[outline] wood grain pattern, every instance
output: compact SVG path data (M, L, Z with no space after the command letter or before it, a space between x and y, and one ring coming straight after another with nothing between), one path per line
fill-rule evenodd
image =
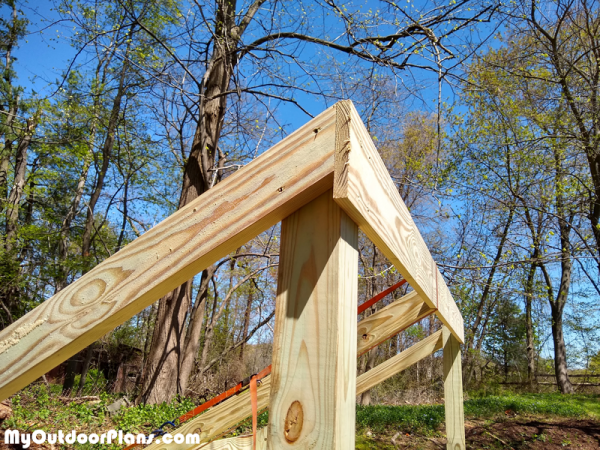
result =
M226 439L221 439L196 447L199 450L253 450L253 435L247 435L245 436L238 436ZM256 450L266 450L267 429L266 427L257 430L257 437Z
M367 372L357 377L356 388L356 394L358 395L370 389L407 368L438 350L442 348L442 329L386 361Z
M447 330L443 328L443 360L444 382L445 413L447 441L447 450L464 450L466 445L465 441L464 412L462 379L461 356L460 345L456 338Z
M214 439L247 418L252 415L249 389L241 393L212 408L200 415L186 422L170 434L180 433L185 434L196 433L200 434L200 443L206 443ZM268 407L271 387L271 376L264 377L261 383L258 387L258 405L259 411ZM145 450L187 450L199 447L197 444L158 444L156 442L145 448Z
M22 388L148 306L171 290L324 192L332 187L333 157L335 142L335 110L333 106L289 136L249 164L156 226L59 293L10 326L0 332L0 401Z
M415 290L383 308L375 313L359 322L357 333L357 354L361 355L420 320L435 312L435 308L431 307L424 302Z
M251 416L251 406L248 390L243 393L226 401L184 424L172 433L180 433L184 434L196 432L201 433L201 443L207 442L229 429L239 422ZM441 330L362 375L356 378L355 390L356 396L373 387L405 369L427 356L443 347L443 330ZM271 376L266 376L259 388L259 409L262 409L268 405L271 391ZM151 450L167 449L172 450L189 450L193 448L204 448L192 445L178 444L171 444L167 447L153 444L146 449ZM351 423L354 424L354 409L348 409L351 413ZM447 329L446 331L450 336L451 334ZM281 448L272 446L268 448Z
M437 315L460 342L464 342L464 327L462 317L406 206L400 196L368 132L351 102L344 102L342 107L338 102L337 120L340 136L336 138L336 153L334 161L334 197L337 202L360 227L374 244L381 250L410 284L430 306L438 309ZM348 131L339 124L349 123Z
M357 275L358 269L358 227L333 200L331 190L297 211L282 222L278 283L273 351L271 401L270 405L268 447L274 449L300 448L339 449L354 449L355 417Z

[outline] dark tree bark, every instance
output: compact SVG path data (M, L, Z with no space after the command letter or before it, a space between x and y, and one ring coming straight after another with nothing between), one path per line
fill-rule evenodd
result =
M486 330L480 330L485 308L488 302L488 299L498 264L501 260L504 248L513 219L514 215L514 207L511 207L501 235L494 261L487 278L477 309L475 319L471 328L466 334L464 363L465 367L463 378L464 378L464 384L469 386L475 370L473 354L473 348L475 341L476 333L480 332L480 341L482 340ZM487 320L483 322L487 324Z
M18 307L20 292L16 279L19 275L20 270L19 259L19 251L17 242L17 238L19 226L19 216L20 204L23 196L26 180L27 158L29 146L37 124L35 118L27 119L25 134L21 139L17 147L15 158L15 166L13 186L6 202L6 214L4 243L5 263L8 269L5 273L10 274L11 280L0 287L0 303L3 309L8 312L8 319L11 320L18 312Z
M242 332L241 341L242 339L242 344L240 347L240 352L239 359L243 364L244 358L244 353L246 345L246 341L249 329L251 309L252 309L253 297L253 292L251 289L248 294L246 306L244 314L244 322Z
M534 334L532 313L533 293L533 287L535 274L537 266L537 262L532 262L528 271L525 287L524 297L526 308L526 341L527 363L527 382L530 388L533 388L536 381L535 377L536 373L535 366L535 355ZM532 256L532 261L536 261L537 257L536 250Z
M73 388L76 375L76 371L77 367L78 359L77 360L78 355L77 354L68 359L67 366L65 376L63 383L62 394L64 396L70 396Z
M32 118L27 120L26 129L26 133L20 141L17 149L15 161L15 172L13 185L7 201L6 213L5 238L5 248L8 253L14 248L14 241L16 237L18 226L18 220L19 206L23 193L26 180L27 156L30 143L36 127L35 119Z
M102 162L99 168L95 184L87 206L87 211L82 240L82 257L87 258L90 253L92 238L92 233L94 226L94 214L95 208L104 187L104 182L112 157L112 152L115 139L115 135L118 125L121 113L121 103L128 90L126 83L126 78L128 74L128 66L127 59L125 59L122 66L117 91L116 91L108 123L106 125L106 133L104 142L102 148ZM129 46L125 53L127 57ZM85 271L89 270L88 266ZM64 225L70 225L70 223Z
M567 357L563 331L563 314L567 301L570 289L572 270L571 245L570 236L572 220L575 214L568 215L568 206L565 201L563 190L564 180L562 162L562 156L558 149L554 149L555 153L555 190L556 216L559 230L561 251L560 270L561 276L558 291L555 293L550 275L545 264L540 264L547 288L547 296L551 309L553 342L554 346L554 360L556 381L560 392L564 394L573 394L574 390L568 375Z
M79 384L77 392L78 397L82 395L86 380L93 354L93 344L87 347L86 354L81 371Z

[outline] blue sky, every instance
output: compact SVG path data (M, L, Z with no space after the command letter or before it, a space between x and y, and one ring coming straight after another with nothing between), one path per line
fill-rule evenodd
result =
M16 67L20 84L29 90L33 89L42 97L51 94L55 88L55 82L59 80L75 54L75 52L68 39L72 30L68 22L56 22L59 18L51 2L44 0L32 0L20 6L31 21L28 34L15 53L17 58ZM425 71L413 70L415 71L399 73L397 80L401 86L404 79L410 86L419 86L415 96L409 96L405 103L406 110L424 110L431 113L435 113L438 92L435 76ZM308 117L293 105L283 104L279 110L279 115L287 125L286 130L290 132L307 121ZM311 114L316 115L332 104L333 100L326 102L306 94L298 93L297 98ZM450 85L443 84L442 101L451 104L455 101L454 92ZM544 349L549 353L551 346L551 341ZM497 45L496 41L490 40L489 45ZM460 202L457 198L455 206L460 207ZM484 30L490 30L490 26L485 26ZM345 57L338 56L340 61ZM457 111L465 111L459 107Z

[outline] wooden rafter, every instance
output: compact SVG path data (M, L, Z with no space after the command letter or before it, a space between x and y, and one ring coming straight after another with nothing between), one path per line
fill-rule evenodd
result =
M351 102L347 101L337 103L337 125L334 186L334 198L346 212L359 226L373 243L378 247L429 306L438 309L436 314L460 342L464 342L464 330L463 319L441 274L411 216L388 172L368 132Z

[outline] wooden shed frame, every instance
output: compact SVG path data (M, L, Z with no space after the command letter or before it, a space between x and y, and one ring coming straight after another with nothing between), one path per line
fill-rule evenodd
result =
M175 213L10 326L0 332L0 400L5 399L118 326L190 278L281 220L282 230L275 321L272 375L264 379L258 390L258 408L270 408L269 428L259 432L258 448L354 449L356 394L361 393L443 347L447 448L465 448L460 345L464 340L463 319L443 279L354 106L349 100L335 104L209 191ZM359 226L415 290L356 325ZM445 325L440 331L357 378L355 357L433 312ZM200 432L203 442L208 442L251 414L248 391L226 401L182 425L177 432ZM241 437L193 446L184 444L152 445L148 448L251 448L251 439Z

